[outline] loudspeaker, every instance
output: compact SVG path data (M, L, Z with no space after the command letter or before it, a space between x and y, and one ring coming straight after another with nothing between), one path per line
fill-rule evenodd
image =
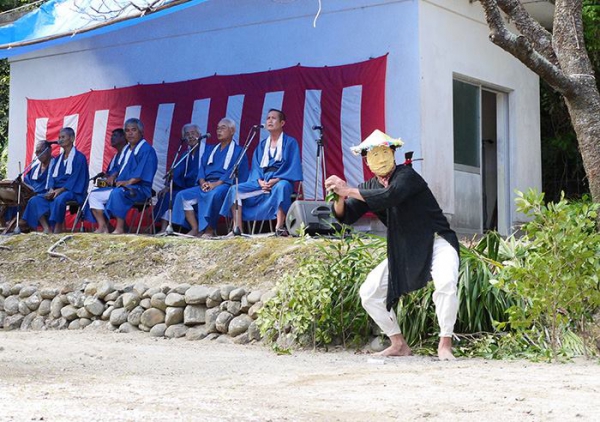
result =
M331 203L324 201L312 201L296 200L291 206L286 217L286 226L289 233L293 236L299 236L302 227L304 227L304 232L311 235L318 234L327 235L335 233L336 230L340 230L341 226L332 215Z

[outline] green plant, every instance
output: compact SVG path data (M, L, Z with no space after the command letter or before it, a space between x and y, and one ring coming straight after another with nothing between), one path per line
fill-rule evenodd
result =
M386 240L379 237L355 233L343 237L344 227L336 240L318 240L318 253L307 256L301 261L297 273L288 276L277 287L277 294L266 303L259 315L258 323L264 337L273 344L277 351L281 351L289 348L290 344L282 344L281 339L285 339L303 346L325 346L338 342L346 346L360 346L371 330L368 316L361 306L358 290L370 270L384 259L386 251Z
M517 191L517 210L533 218L522 227L525 234L522 240L528 249L506 262L500 277L503 286L516 297L518 302L508 309L510 326L541 351L550 350L554 360L566 350L576 351L574 347L564 347L572 338L572 332L589 321L595 311L600 305L600 296L598 271L600 267L600 236L596 226L600 204L595 204L586 199L582 201L569 203L562 197L559 202L544 205L544 195L530 189L526 194Z

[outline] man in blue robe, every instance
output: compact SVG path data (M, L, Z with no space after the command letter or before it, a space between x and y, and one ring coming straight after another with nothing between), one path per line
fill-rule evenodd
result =
M35 158L29 170L23 179L23 183L29 187L34 194L45 194L48 190L48 182L49 168L51 165L52 160L51 149L51 143L47 141L40 141L36 143L35 150ZM11 220L16 217L17 211L17 206L11 206L6 209L3 217L6 221ZM22 218L18 224L24 229L27 227L27 224Z
M105 171L94 177L94 180L99 179L104 182L104 186L101 184L95 186L102 186L93 190L90 195L94 192L105 190L109 192L114 185L125 156L128 144L126 139L124 130L121 128L117 128L112 131L110 141L111 147L117 151L109 163ZM93 223L98 223L90 210L89 199L83 211L84 219Z
M236 193L236 187L232 186L228 192L221 209L221 214L228 217L234 216L234 233L241 233L242 227L242 221L271 220L276 219L276 234L282 236L288 235L285 225L285 218L291 204L291 197L294 187L294 183L303 180L300 150L296 139L284 133L285 117L283 111L272 109L267 113L266 128L271 135L259 143L253 155L252 170L247 182L239 184ZM236 211L236 198L239 207Z
M168 175L166 186L158 194L158 201L157 205L154 209L155 218L161 217L161 229L159 233L164 233L167 229L170 216L170 209L169 209L171 198L170 185L172 176L173 189L172 198L175 198L178 193L185 189L192 188L197 185L198 171L201 155L204 151L206 144L200 141L201 136L199 126L190 122L182 127L182 137L187 143L187 150L181 155L175 157L177 166L172 171L172 175Z
M112 234L125 234L125 218L134 203L146 200L152 196L152 186L158 163L155 150L144 138L144 128L142 122L136 118L130 118L125 123L125 133L128 144L115 184L115 188L108 190L98 190L91 193L89 199L89 204L98 225L97 233L108 233L107 218L116 218L116 227Z
M89 180L88 165L86 157L74 147L75 133L73 129L68 126L60 130L58 142L62 149L60 156L54 161L52 167L49 171L48 192L37 195L30 200L25 210L23 218L29 227L36 228L40 223L45 233L50 233L52 225L56 234L64 231L64 224L67 201L76 201L81 205L85 197Z
M235 121L224 117L217 126L217 137L219 144L207 147L202 157L197 175L197 183L194 187L181 191L175 198L173 209L173 222L183 227L190 228L188 235L194 236L213 237L216 232L219 214L224 199L231 185L234 181L231 173L243 150L233 139L236 129ZM246 181L249 170L248 158L244 156L240 162L238 177L240 181ZM197 204L197 213L193 208Z

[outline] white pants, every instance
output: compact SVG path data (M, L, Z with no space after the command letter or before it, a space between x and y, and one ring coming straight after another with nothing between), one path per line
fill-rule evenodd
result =
M440 329L440 337L452 337L458 309L457 285L458 279L459 259L455 249L444 239L436 235L434 243L431 272L433 279L435 290L433 294L433 299L436 309L436 313ZM380 328L388 337L401 333L398 323L395 310L387 311L386 304L388 285L388 260L386 259L373 270L369 274L359 290L363 307Z
M113 189L104 189L102 190L97 190L90 192L88 200L89 206L92 209L105 210L105 205L108 201L110 195Z

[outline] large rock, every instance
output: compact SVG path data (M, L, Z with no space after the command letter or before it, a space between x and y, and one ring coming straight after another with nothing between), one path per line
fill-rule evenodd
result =
M44 329L45 319L43 316L36 316L31 323L31 329L36 331L40 331Z
M243 313L247 313L250 307L252 306L247 299L247 295L246 295L241 298L241 312Z
M31 313L26 316L25 317L22 322L20 328L22 330L28 330L32 327L31 326L32 321L38 316L34 313Z
M248 344L251 340L249 337L249 333L245 332L232 339L234 344Z
M100 316L104 312L105 308L104 304L98 297L90 296L85 299L84 304L84 308L91 314L95 316Z
M112 325L117 326L117 327L126 322L129 314L129 311L124 308L119 308L117 309L116 309L111 312L109 320Z
M185 283L178 285L169 292L176 293L183 295L184 295L191 286L191 285L187 283Z
M253 319L257 319L258 317L258 313L263 306L263 302L259 301L252 305L248 311L248 315Z
M19 311L19 303L20 301L18 296L17 295L7 296L4 302L4 311L5 311L7 315L11 316L17 314Z
M144 309L148 309L152 307L150 298L145 298L140 301L140 307L141 305Z
M220 313L215 323L217 331L226 334L228 331L228 327L230 322L233 318L233 315L228 312L225 311Z
M98 288L98 284L96 283L89 283L85 286L84 290L84 294L87 296L93 296L97 294Z
M38 315L42 316L46 316L50 314L51 310L51 305L52 301L49 299L43 299L39 306L37 311Z
M186 291L185 295L185 299L186 303L190 305L205 304L209 294L209 289L204 286L192 286Z
M241 288L236 288L231 291L229 295L228 299L232 301L241 301L242 297L246 295L246 291L245 289L240 287Z
M151 297L151 306L160 310L165 311L167 307L166 303L165 302L166 297L165 293L161 292L158 292Z
M32 294L24 300L24 302L31 311L37 311L42 301L41 295L37 292L35 292Z
M106 295L103 299L103 300L107 302L117 300L119 296L120 297L121 294L122 293L117 290L114 290L114 291ZM98 295L98 297L102 299L102 298ZM115 329L117 328L119 327L115 327Z
M189 340L195 341L204 339L208 334L206 331L205 327L192 327L187 330L186 335L186 339Z
M141 299L141 297L138 292L134 290L134 291L128 293L124 293L121 297L122 297L123 305L124 308L130 311L136 307L139 303Z
M146 309L142 314L140 318L140 323L148 327L152 328L157 325L163 323L165 320L165 314L162 310L155 308Z
M19 283L17 283L10 288L10 295L16 295L18 296L21 289L22 289L23 285ZM5 296L7 296L6 294Z
M223 299L221 295L221 290L220 288L216 288L212 287L214 288L209 289L209 294L207 299L209 299L215 302L217 302L219 303L223 301Z
M166 310L165 318L165 322L167 326L169 326L181 323L183 320L184 309L179 307L168 307Z
M201 324L205 324L205 315L207 308L202 305L189 305L185 307L184 314L184 324L189 326Z
M68 329L71 330L78 330L82 328L79 319L78 319L71 321L68 326Z
M29 286L23 286L19 292L19 297L23 299L26 298L27 298L33 294L37 291L37 287L35 286L27 285Z
M263 292L259 290L254 290L247 295L247 299L248 301L251 305L256 303L260 301L260 299L263 294Z
M139 331L139 329L135 326L127 321L119 326L118 332L123 333L130 333Z
M238 316L241 312L241 307L242 309L241 303L237 301L228 301L227 308L226 306L226 311L230 313L234 316Z
M80 318L79 321L80 326L82 329L88 326L92 323L92 320L88 318Z
M158 287L152 287L154 288L150 288L145 291L142 296L144 298L151 298L153 295L163 291Z
M113 306L116 308L123 308L123 295L119 295L114 301Z
M19 314L20 313L23 315L27 315L31 313L32 312L24 301L20 301L18 305Z
M108 306L104 311L101 316L101 319L105 321L108 320L109 320L111 314L115 308L113 307L115 306Z
M205 313L205 317L206 331L209 333L216 333L217 331L216 326L216 322L218 317L221 312L219 308L217 307L213 307L215 308L209 308Z
M245 314L238 316L234 317L229 323L228 329L227 333L232 337L235 337L247 331L249 326L253 322L252 318Z
M249 340L253 340L260 341L261 337L260 330L255 320L249 326L247 331Z
M99 283L97 287L97 291L96 293L97 297L101 299L105 299L106 296L114 292L115 290L114 284L110 281L104 281L100 283Z
M166 305L170 307L181 307L186 306L185 296L181 294L172 292L174 293L170 293L166 296L165 303Z
M86 308L82 307L77 310L77 314L78 318L84 318L88 319L92 317L93 316Z
M64 307L63 307L60 312L62 317L69 321L71 321L77 318L77 310L79 309L72 305L68 305Z
M162 323L160 323L153 326L150 330L150 336L155 337L163 337L167 328L166 324Z
M19 329L23 320L25 317L24 316L19 314L17 314L8 316L4 319L4 330L6 331Z
M237 288L234 287L236 286L229 285L225 285L220 288L221 298L223 300L229 300L230 293Z
M78 308L80 308L84 306L84 302L85 298L83 293L80 291L74 291L67 294L66 297L69 303L74 306Z
M135 307L130 313L128 317L127 322L134 326L136 326L140 325L141 321L141 317L145 310L143 307L139 306Z
M9 296L11 293L11 284L7 282L5 282L0 284L0 295L4 296L5 297Z
M51 316L54 318L60 318L61 314L60 312L63 306L67 303L66 296L64 295L56 295L53 300L52 298L51 305Z
M58 288L54 288L46 287L47 288L42 288L39 290L40 296L41 294L42 299L46 299L51 300L55 298L59 294L59 290Z
M170 338L179 338L185 336L188 329L187 325L181 324L177 324L169 326L168 326L164 334L165 337Z

